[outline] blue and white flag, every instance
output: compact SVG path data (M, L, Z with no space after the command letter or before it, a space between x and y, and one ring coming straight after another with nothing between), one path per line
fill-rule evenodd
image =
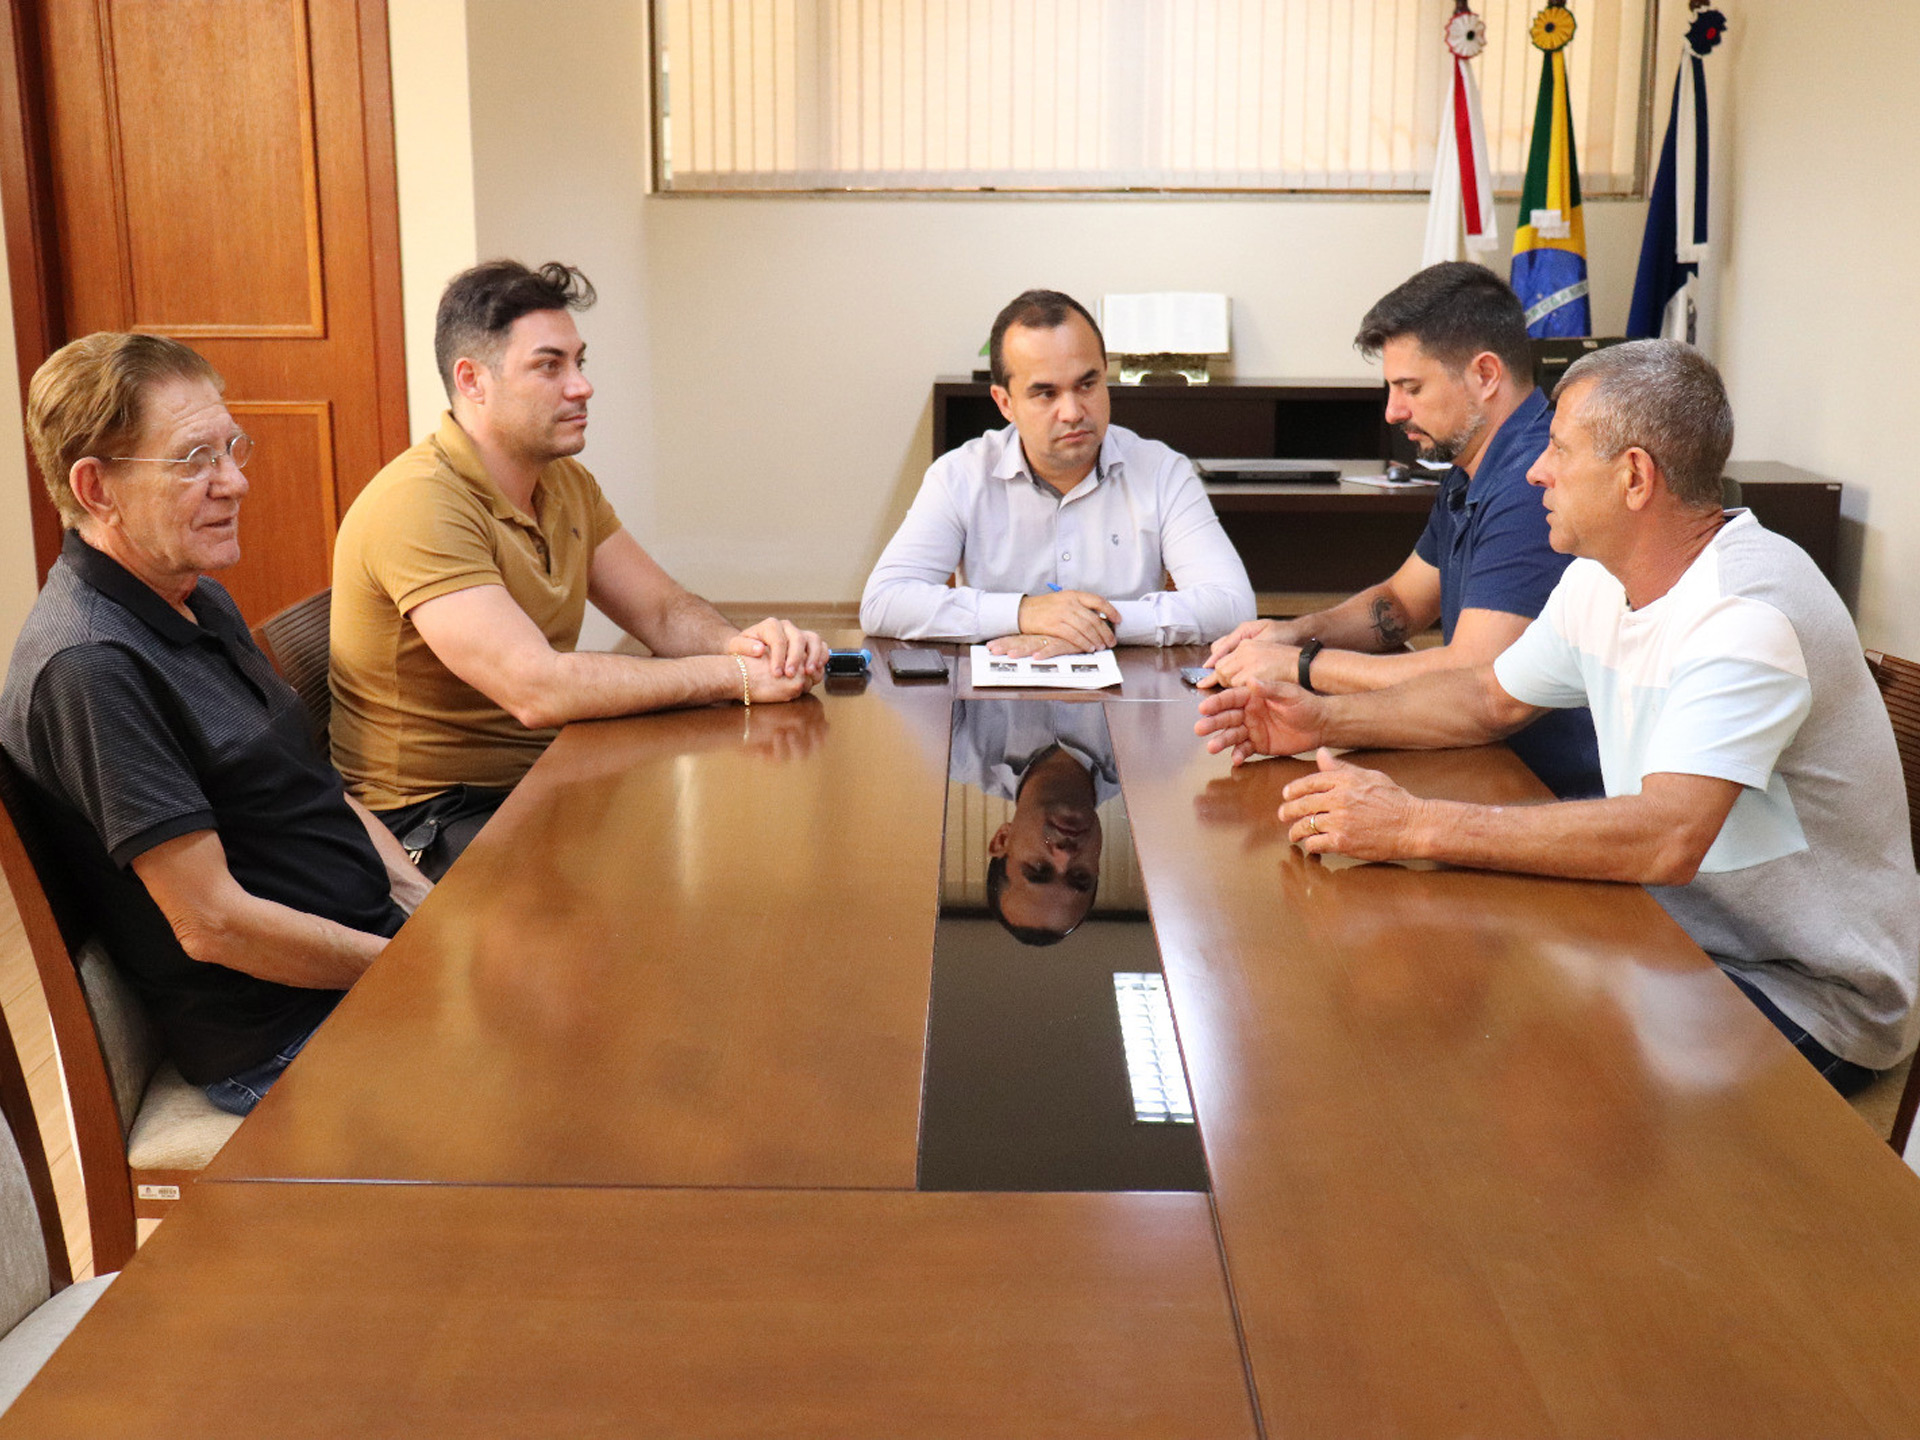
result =
M1689 50L1680 62L1669 125L1664 138L1653 188L1626 333L1631 338L1664 337L1697 344L1700 268L1709 256L1710 181L1708 96L1703 59L1723 38L1727 22L1718 10L1706 9L1697 14L1687 33Z

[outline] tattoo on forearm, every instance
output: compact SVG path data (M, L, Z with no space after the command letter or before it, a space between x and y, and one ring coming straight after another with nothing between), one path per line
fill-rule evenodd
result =
M1382 649L1394 649L1402 646L1407 642L1409 633L1406 614L1391 597L1381 596L1374 600L1372 607L1373 626L1379 638Z

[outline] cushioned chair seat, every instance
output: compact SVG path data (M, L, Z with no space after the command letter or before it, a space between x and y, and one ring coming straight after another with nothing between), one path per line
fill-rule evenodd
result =
M0 1340L0 1412L8 1408L115 1277L111 1274L70 1285L43 1303Z
M135 1170L203 1170L241 1123L241 1118L216 1108L199 1087L187 1083L170 1061L156 1070L141 1103L128 1138L128 1164Z

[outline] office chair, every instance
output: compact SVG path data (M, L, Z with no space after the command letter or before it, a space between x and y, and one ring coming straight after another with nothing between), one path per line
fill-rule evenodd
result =
M257 644L300 697L307 709L310 726L322 755L328 755L331 706L329 668L331 591L329 586L285 608L252 630Z
M1892 722L1904 777L1916 856L1920 858L1920 663L1869 650L1866 654L1867 665L1881 691ZM1920 1102L1920 1059L1910 1068L1888 1143L1903 1156Z
M44 991L62 1067L84 1181L95 1271L121 1269L137 1247L137 1218L161 1218L239 1126L240 1118L220 1110L161 1056L160 1041L151 1019L96 937L68 940L83 928L27 796L24 779L8 757L0 753L0 865L15 900Z
M49 1166L18 1053L7 1026L0 1024L0 1112L6 1123L0 1130L0 1411L7 1409L112 1279L111 1274L73 1285Z

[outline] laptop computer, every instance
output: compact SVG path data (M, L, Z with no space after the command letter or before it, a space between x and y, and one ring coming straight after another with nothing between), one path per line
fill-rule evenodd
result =
M1225 458L1221 459L1196 459L1192 462L1202 482L1227 483L1337 483L1343 473L1339 462L1324 460L1250 458Z

